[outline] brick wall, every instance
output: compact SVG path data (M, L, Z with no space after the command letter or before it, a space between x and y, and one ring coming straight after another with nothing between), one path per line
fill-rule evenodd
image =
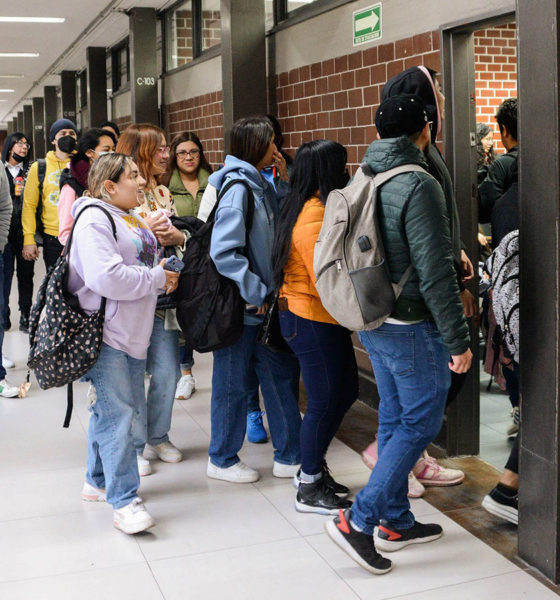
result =
M412 66L424 65L439 71L441 67L439 32L433 31L389 43L367 48L353 53L302 67L278 74L275 81L277 90L277 114L285 135L285 149L293 154L301 143L321 138L327 138L343 144L348 149L348 162L352 172L356 170L368 146L376 137L374 122L375 113L379 104L381 90L387 79Z
M497 108L502 101L508 98L517 96L517 75L516 24L509 24L504 26L482 30L475 32L476 113L477 121L487 123L494 131L494 151L500 153L504 151L500 138L498 125L494 117Z
M191 61L193 57L193 47L192 12L189 10L178 10L175 17L176 31L176 48L173 49L172 54L177 57L170 62L172 66L181 66ZM221 42L221 23L219 11L202 11L202 49L205 50Z
M223 135L223 113L222 92L218 91L170 104L166 108L166 128L169 143L179 133L186 131L192 131L197 134L202 143L206 158L213 168L223 163L224 156Z
M121 133L132 123L132 119L131 115L127 115L127 116L110 119L120 128Z

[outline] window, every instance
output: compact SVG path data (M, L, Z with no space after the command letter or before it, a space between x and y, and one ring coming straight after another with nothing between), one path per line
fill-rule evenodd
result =
M111 55L112 90L114 93L123 88L128 84L130 76L130 67L129 44L128 38L111 49Z
M191 61L194 57L193 46L193 18L192 1L190 0L181 4L174 9L166 13L165 24L166 46L166 67L168 71L183 65Z
M265 30L267 31L271 29L274 25L274 0L264 0L265 12Z
M220 0L202 0L201 9L202 7L202 25L201 29L202 33L202 51L203 51L216 45L220 44L221 36Z
M287 5L287 12L289 13L302 7L310 4L317 1L318 0L288 0Z

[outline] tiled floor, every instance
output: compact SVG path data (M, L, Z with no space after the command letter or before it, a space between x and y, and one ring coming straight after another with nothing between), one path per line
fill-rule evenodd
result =
M495 467L501 472L508 458L514 437L508 438L506 432L512 421L510 414L511 405L507 394L501 390L495 382L492 385L490 391L486 391L489 377L486 373L481 373L480 400L480 458Z
M62 430L66 394L61 390L40 391L35 383L27 399L0 399L0 599L5 600L101 600L268 599L376 599L401 598L409 600L464 599L492 599L507 592L508 600L558 598L555 594L427 502L416 499L412 507L418 517L443 524L446 536L432 544L408 548L392 556L394 571L380 578L369 574L356 565L328 539L323 530L325 517L299 514L293 509L294 491L290 481L274 479L271 474L271 443L257 446L248 444L243 450L243 459L261 471L262 479L254 485L234 485L205 478L208 439L211 356L198 356L195 371L199 387L192 400L176 403L171 439L185 452L185 461L175 465L153 462L154 474L142 480L141 493L158 524L148 533L131 538L112 528L111 509L105 504L82 503L79 496L84 474L87 418L85 385L76 385L76 408L70 429ZM336 477L357 491L369 478L358 454L336 439L327 458ZM22 333L7 333L4 351L18 363L9 378L19 383L25 375L26 340Z

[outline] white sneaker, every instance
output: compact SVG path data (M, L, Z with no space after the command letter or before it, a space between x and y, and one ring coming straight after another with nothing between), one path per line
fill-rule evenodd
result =
M106 502L106 493L104 489L97 488L91 485L86 481L84 484L81 494L82 500L89 502Z
M11 384L7 379L0 380L0 396L8 398L13 398L18 396L18 387Z
M2 356L2 366L6 369L10 369L15 367L15 365L14 361L3 355Z
M147 476L151 474L152 472L149 460L145 459L142 455L137 455L137 459L138 469L140 477Z
M293 478L297 475L299 470L301 466L300 464L292 465L281 464L281 463L274 461L273 466L273 476L280 478Z
M176 399L183 400L189 399L192 395L196 388L196 382L194 378L190 373L181 377L177 385L175 396Z
M257 481L260 477L260 474L255 470L249 467L240 460L240 461L228 468L221 468L213 464L209 458L207 469L207 476L210 478L222 480L237 483L249 483Z
M167 441L157 445L147 445L143 454L148 458L158 458L164 462L173 463L177 463L181 461L183 457L181 451L176 448L170 441Z
M155 521L151 515L146 511L141 499L137 497L130 503L122 508L114 510L113 523L115 527L128 534L135 534L146 530L155 525Z

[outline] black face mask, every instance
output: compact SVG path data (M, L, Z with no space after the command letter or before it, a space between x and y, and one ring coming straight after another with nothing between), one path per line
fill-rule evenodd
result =
M28 157L19 155L14 152L12 152L12 157L16 162L20 163L26 160L26 158Z
M77 141L73 136L67 135L58 139L58 146L59 150L67 154L72 153L76 147Z

